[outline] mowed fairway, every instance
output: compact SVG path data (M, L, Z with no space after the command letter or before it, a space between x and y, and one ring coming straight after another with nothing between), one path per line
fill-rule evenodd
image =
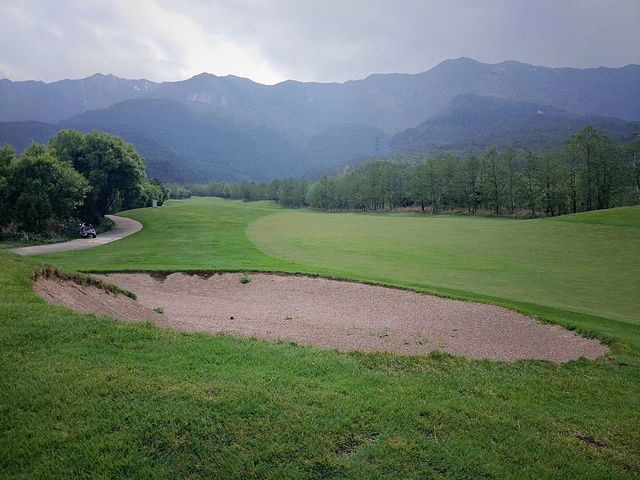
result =
M640 208L632 207L551 219L520 220L443 216L341 214L288 211L261 218L251 224L247 231L249 238L266 253L275 257L317 267L334 269L342 275L447 293L446 289L476 293L570 310L640 324Z

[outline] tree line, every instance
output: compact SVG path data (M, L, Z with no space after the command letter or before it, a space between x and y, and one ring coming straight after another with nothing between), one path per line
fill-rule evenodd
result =
M106 214L128 209L151 206L152 200L156 200L161 204L169 195L169 189L156 179L147 180L145 171L146 163L133 146L118 137L97 131L89 134L73 130L64 130L49 139L46 145L33 143L18 156L12 146L0 147L0 228L5 232L23 232L56 235L74 233L79 221L99 224Z
M412 207L435 213L447 211L488 212L499 215L552 216L640 203L640 139L625 145L615 142L595 127L588 125L565 141L562 148L554 152L543 151L488 148L482 155L469 155L463 158L448 154L432 158L397 157L392 161L373 159L355 168L347 167L339 174L325 176L313 182L304 179L275 180L269 183L244 182L240 183L213 182L207 185L188 184L182 189L194 195L211 196L249 201L274 200L286 207L311 207L324 210L349 211L373 211Z

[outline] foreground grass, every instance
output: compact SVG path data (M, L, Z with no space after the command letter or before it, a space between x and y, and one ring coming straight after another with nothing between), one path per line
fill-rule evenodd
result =
M146 324L128 324L47 305L30 291L30 277L41 261L0 253L0 477L69 478L85 477L196 478L631 478L640 475L640 327L629 322L461 290L440 288L439 293L503 304L610 340L613 350L610 358L557 365L539 360L511 363L466 360L436 353L427 357L405 357L389 354L347 354L290 344L174 332ZM350 270L340 266L316 267L268 256L247 239L246 227L277 210L271 205L245 205L206 199L169 203L168 207L127 212L146 226L140 233L105 247L44 257L70 270L284 270L341 275ZM378 256L369 261L387 269ZM324 215L305 213L321 222ZM363 270L352 277L368 278Z
M99 477L180 478L441 478L624 478L640 475L639 394L637 368L606 361L578 361L559 366L549 362L523 361L513 364L468 360L437 354L422 358L377 354L346 354L290 344L174 332L147 324L129 324L48 305L32 293L29 278L37 263L0 251L0 298L0 477L57 478Z

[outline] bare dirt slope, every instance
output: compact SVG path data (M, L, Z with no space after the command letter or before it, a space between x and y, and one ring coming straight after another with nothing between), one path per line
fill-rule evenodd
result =
M224 332L240 336L291 340L299 343L343 350L383 350L412 355L422 355L436 348L455 355L509 361L532 358L563 362L582 357L594 359L608 352L608 348L596 340L583 338L558 326L540 324L536 320L497 306L450 300L403 290L317 278L263 274L252 274L250 283L242 284L238 274L216 274L207 278L177 273L164 278L155 278L146 274L112 274L95 276L137 294L138 300L134 301L122 295L107 294L97 289L84 289L74 284L50 280L37 282L35 291L52 303L65 305L78 310L110 315L125 320L148 320L180 330L216 333ZM164 314L155 313L153 308L164 308Z

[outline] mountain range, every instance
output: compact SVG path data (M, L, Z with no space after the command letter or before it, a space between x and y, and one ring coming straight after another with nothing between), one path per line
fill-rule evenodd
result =
M422 74L374 74L362 80L326 84L289 81L274 85L262 85L240 77L201 74L185 81L157 83L146 80L130 80L102 74L79 80L65 80L48 84L36 81L16 82L0 79L0 144L7 143L20 150L33 141L44 142L60 129L73 128L86 132L96 129L115 134L134 144L147 161L149 175L166 181L255 180L260 181L295 176L389 152L434 152L450 149L512 144L518 148L553 148L588 122L595 124L620 141L630 140L634 131L629 124L640 119L640 67L582 69L541 67L511 61L493 65L464 58L446 61Z

